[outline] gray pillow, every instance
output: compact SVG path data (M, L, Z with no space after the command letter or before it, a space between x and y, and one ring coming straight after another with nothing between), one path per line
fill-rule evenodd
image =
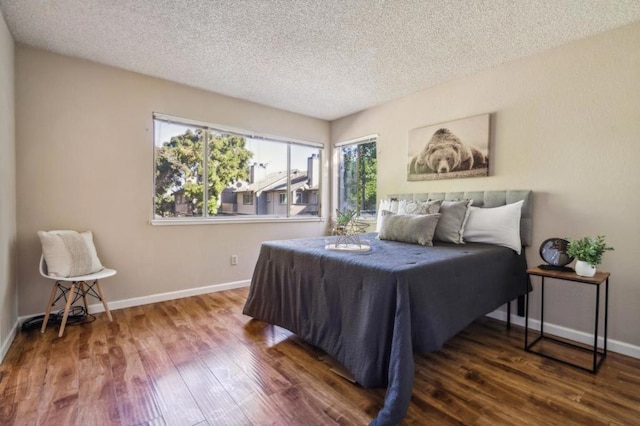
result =
M400 200L398 203L398 207L397 214L433 214L438 213L442 202L442 200L415 201L409 200Z
M438 222L435 232L434 240L444 242L448 242L458 244L464 243L463 236L464 228L466 221L468 208L472 201L470 200L464 200L460 201L444 201L440 207L440 213L442 216Z
M426 246L433 246L432 241L437 224L442 214L412 215L397 215L387 211L383 211L381 228L378 237L381 240L389 240L410 243L417 243Z

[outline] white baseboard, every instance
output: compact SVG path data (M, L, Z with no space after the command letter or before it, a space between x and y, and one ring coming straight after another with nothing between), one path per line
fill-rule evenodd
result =
M544 327L545 329L545 335L548 334L560 337L593 346L594 337L593 334L588 333L549 323L545 321ZM623 342L608 338L607 346L607 350L640 359L640 347ZM497 310L486 315L497 320L506 322L508 314L504 311ZM513 314L511 316L511 323L524 327L526 318ZM540 331L540 321L530 318L528 325L530 329ZM602 349L604 341L603 337L599 335L598 342L598 347Z
M172 292L168 292L133 298L113 301L108 300L109 309L114 310L137 306L187 297L203 294L218 292L238 288L250 286L250 280L243 280L234 282L224 283ZM89 306L89 313L97 313L104 312L104 306L99 302ZM43 313L32 315L19 317L18 321L21 325L25 320L37 315L43 315Z
M8 335L1 344L0 349L0 364L1 364L9 349L16 335L18 327L21 322L19 318L13 326L11 330Z
M116 301L108 301L109 309L114 310L153 303L171 300L198 295L223 291L238 288L250 286L250 280L243 280L234 282L218 284L190 289L183 290L127 299ZM95 313L104 312L104 308L101 302L95 304L89 305L89 313Z

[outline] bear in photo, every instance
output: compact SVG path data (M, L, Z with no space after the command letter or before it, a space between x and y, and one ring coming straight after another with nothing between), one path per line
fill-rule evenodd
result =
M488 162L487 157L477 148L471 145L465 144L447 128L440 128L433 135L422 151L412 158L410 165L410 173L446 173L488 167Z

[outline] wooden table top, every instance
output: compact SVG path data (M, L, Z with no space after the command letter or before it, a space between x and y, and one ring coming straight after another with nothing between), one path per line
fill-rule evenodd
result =
M593 277L585 277L577 275L574 271L562 271L542 269L538 266L527 269L527 274L532 275L566 280L598 285L603 283L609 278L610 274L609 272L597 271Z

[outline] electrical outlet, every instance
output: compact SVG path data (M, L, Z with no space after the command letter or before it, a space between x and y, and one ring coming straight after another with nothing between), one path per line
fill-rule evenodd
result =
M238 263L238 256L236 255L231 255L231 257L230 259L231 265L237 265Z

